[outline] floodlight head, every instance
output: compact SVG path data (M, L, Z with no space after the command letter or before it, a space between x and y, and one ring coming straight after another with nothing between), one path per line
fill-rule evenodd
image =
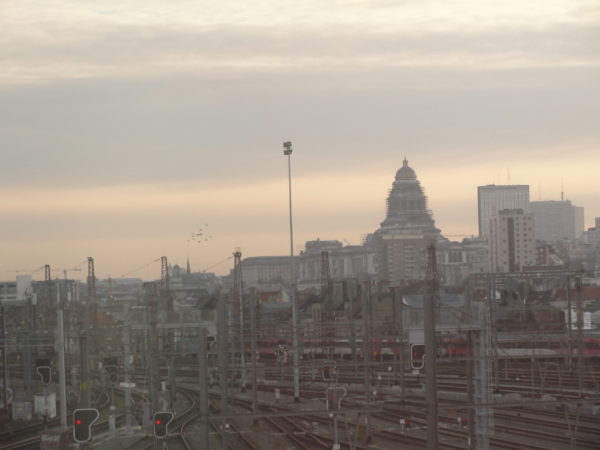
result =
M292 151L292 145L291 141L287 141L283 143L284 151L284 155L291 155Z

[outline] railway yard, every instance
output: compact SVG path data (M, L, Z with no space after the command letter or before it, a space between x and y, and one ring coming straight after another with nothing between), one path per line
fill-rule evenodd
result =
M424 398L423 375L419 369L405 373L400 387L397 376L389 368L393 361L382 361L372 367L373 394L366 399L361 367L350 361L339 361L331 380L324 380L321 369L329 363L316 359L301 372L300 403L293 402L293 378L287 369L274 360L260 363L260 370L264 377L258 380L255 392L249 384L242 390L239 385L228 386L225 402L220 389L214 385L208 391L209 414L207 418L209 448L253 449L284 448L305 449L334 448L334 419L340 448L368 449L427 448L426 418ZM597 410L600 403L600 372L596 369L586 371L583 390L579 390L579 376L568 376L558 369L555 374L532 372L521 366L503 370L494 394L493 433L490 437L490 447L502 449L594 449L600 447L600 417ZM462 371L450 366L438 372L438 398L439 448L469 449L469 418L474 416L467 397L466 379ZM93 427L93 446L99 448L145 449L154 447L151 423L136 424L127 431L123 426L125 422L123 389L97 387L93 405L102 413L100 419ZM168 437L160 442L161 448L192 449L203 448L201 439L203 418L199 410L198 363L189 357L178 361L178 381L174 421L170 424ZM40 448L40 438L58 425L58 419L9 428L0 433L0 449ZM326 391L333 386L344 386L345 392L338 409L327 408ZM148 402L148 390L140 376L135 376L140 380L134 395L136 403ZM115 416L116 430L109 431L109 418ZM168 370L165 366L159 371L166 376Z
M31 334L24 334L15 324L13 335L5 332L2 363L4 397L8 398L10 414L2 407L0 449L34 449L58 450L71 448L118 449L348 449L352 450L419 449L600 449L600 333L583 327L580 313L570 328L562 320L540 326L530 321L501 322L507 315L500 302L485 302L485 296L497 289L476 279L462 305L442 305L436 292L426 289L421 306L406 304L401 293L365 282L337 309L325 296L303 304L299 326L295 328L290 309L272 313L259 309L254 292L231 291L213 296L215 314L212 323L188 321L180 314L174 322L169 291L157 283L145 283L142 295L125 309L121 320L82 327L80 319L89 309L64 303L62 308L39 306L35 314L39 321ZM8 311L13 324L25 323L32 313L31 308L16 307ZM532 318L526 311L516 311L514 318Z

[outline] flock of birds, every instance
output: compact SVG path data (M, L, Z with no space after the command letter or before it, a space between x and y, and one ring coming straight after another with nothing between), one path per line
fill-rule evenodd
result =
M186 239L186 242L195 242L199 244L210 240L214 237L213 236L209 234L207 227L208 227L208 223L203 226L206 228L199 228L196 232L192 232L190 238Z

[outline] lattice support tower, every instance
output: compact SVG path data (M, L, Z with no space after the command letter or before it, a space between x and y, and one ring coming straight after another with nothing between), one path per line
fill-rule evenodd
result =
M487 450L490 448L490 437L493 433L493 407L489 406L493 403L493 363L494 355L492 347L492 333L491 312L492 304L495 300L495 285L494 280L490 280L490 285L488 299L488 303L482 303L478 305L478 314L480 326L480 330L473 333L474 377L474 392L476 411L475 428L476 444L478 449Z
M232 314L232 319L234 322L234 330L239 330L238 337L236 344L240 350L240 366L241 370L240 377L242 388L242 390L245 390L246 367L245 348L245 305L243 291L242 264L242 255L240 250L238 249L233 253L234 259L234 285L232 290L233 296L233 310L238 314Z
M87 257L88 266L87 285L88 297L87 301L89 310L88 315L89 313L89 324L92 329L96 329L96 310L97 308L96 281L94 259L93 257Z

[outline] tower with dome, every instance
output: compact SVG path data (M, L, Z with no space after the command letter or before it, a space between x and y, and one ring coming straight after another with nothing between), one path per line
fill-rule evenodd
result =
M440 238L440 230L436 228L432 214L427 207L427 198L414 170L409 166L406 157L402 166L397 172L387 199L387 214L379 228L372 237L376 250L379 278L390 282L391 286L400 286L425 279L426 275L427 255L427 247Z

